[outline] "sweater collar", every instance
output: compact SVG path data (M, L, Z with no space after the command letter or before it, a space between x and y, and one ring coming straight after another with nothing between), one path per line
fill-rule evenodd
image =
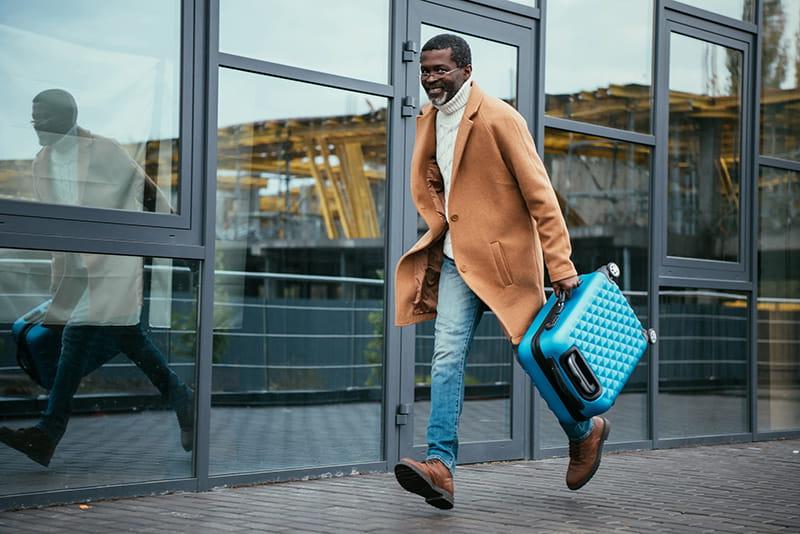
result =
M472 84L472 80L467 80L461 87L452 99L440 106L434 106L440 111L448 115L452 114L465 107L469 98Z

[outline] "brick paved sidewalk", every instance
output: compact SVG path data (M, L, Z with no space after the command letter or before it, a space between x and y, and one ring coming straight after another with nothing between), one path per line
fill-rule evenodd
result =
M456 509L441 512L399 488L391 474L375 474L217 490L201 494L189 493L95 502L86 509L73 505L0 513L0 532L230 532L249 531L272 532L589 532L800 532L800 439L731 445L607 454L595 479L578 493L567 490L563 481L567 460L563 458L528 462L493 463L459 467L456 478Z

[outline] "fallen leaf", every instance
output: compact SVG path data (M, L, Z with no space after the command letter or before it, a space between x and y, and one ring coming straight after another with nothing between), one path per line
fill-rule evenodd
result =
M79 507L82 510L87 510L91 509L91 506L86 504L80 504Z

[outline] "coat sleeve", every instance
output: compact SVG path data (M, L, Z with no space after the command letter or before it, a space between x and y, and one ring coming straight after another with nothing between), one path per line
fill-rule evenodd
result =
M531 215L535 219L543 250L544 258L551 281L557 281L576 276L577 272L571 260L571 246L568 231L556 196L544 165L535 148L533 139L524 120L518 113L514 112L503 119L495 136L504 159L510 172L516 179Z

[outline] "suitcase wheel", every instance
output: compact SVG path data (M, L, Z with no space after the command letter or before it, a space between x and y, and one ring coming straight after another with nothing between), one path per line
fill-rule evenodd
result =
M612 278L616 280L618 280L621 273L619 266L616 263L612 262L607 265L607 267L608 271Z
M654 345L657 341L657 334L655 330L656 329L651 328L647 330L647 336L646 336L649 343Z

